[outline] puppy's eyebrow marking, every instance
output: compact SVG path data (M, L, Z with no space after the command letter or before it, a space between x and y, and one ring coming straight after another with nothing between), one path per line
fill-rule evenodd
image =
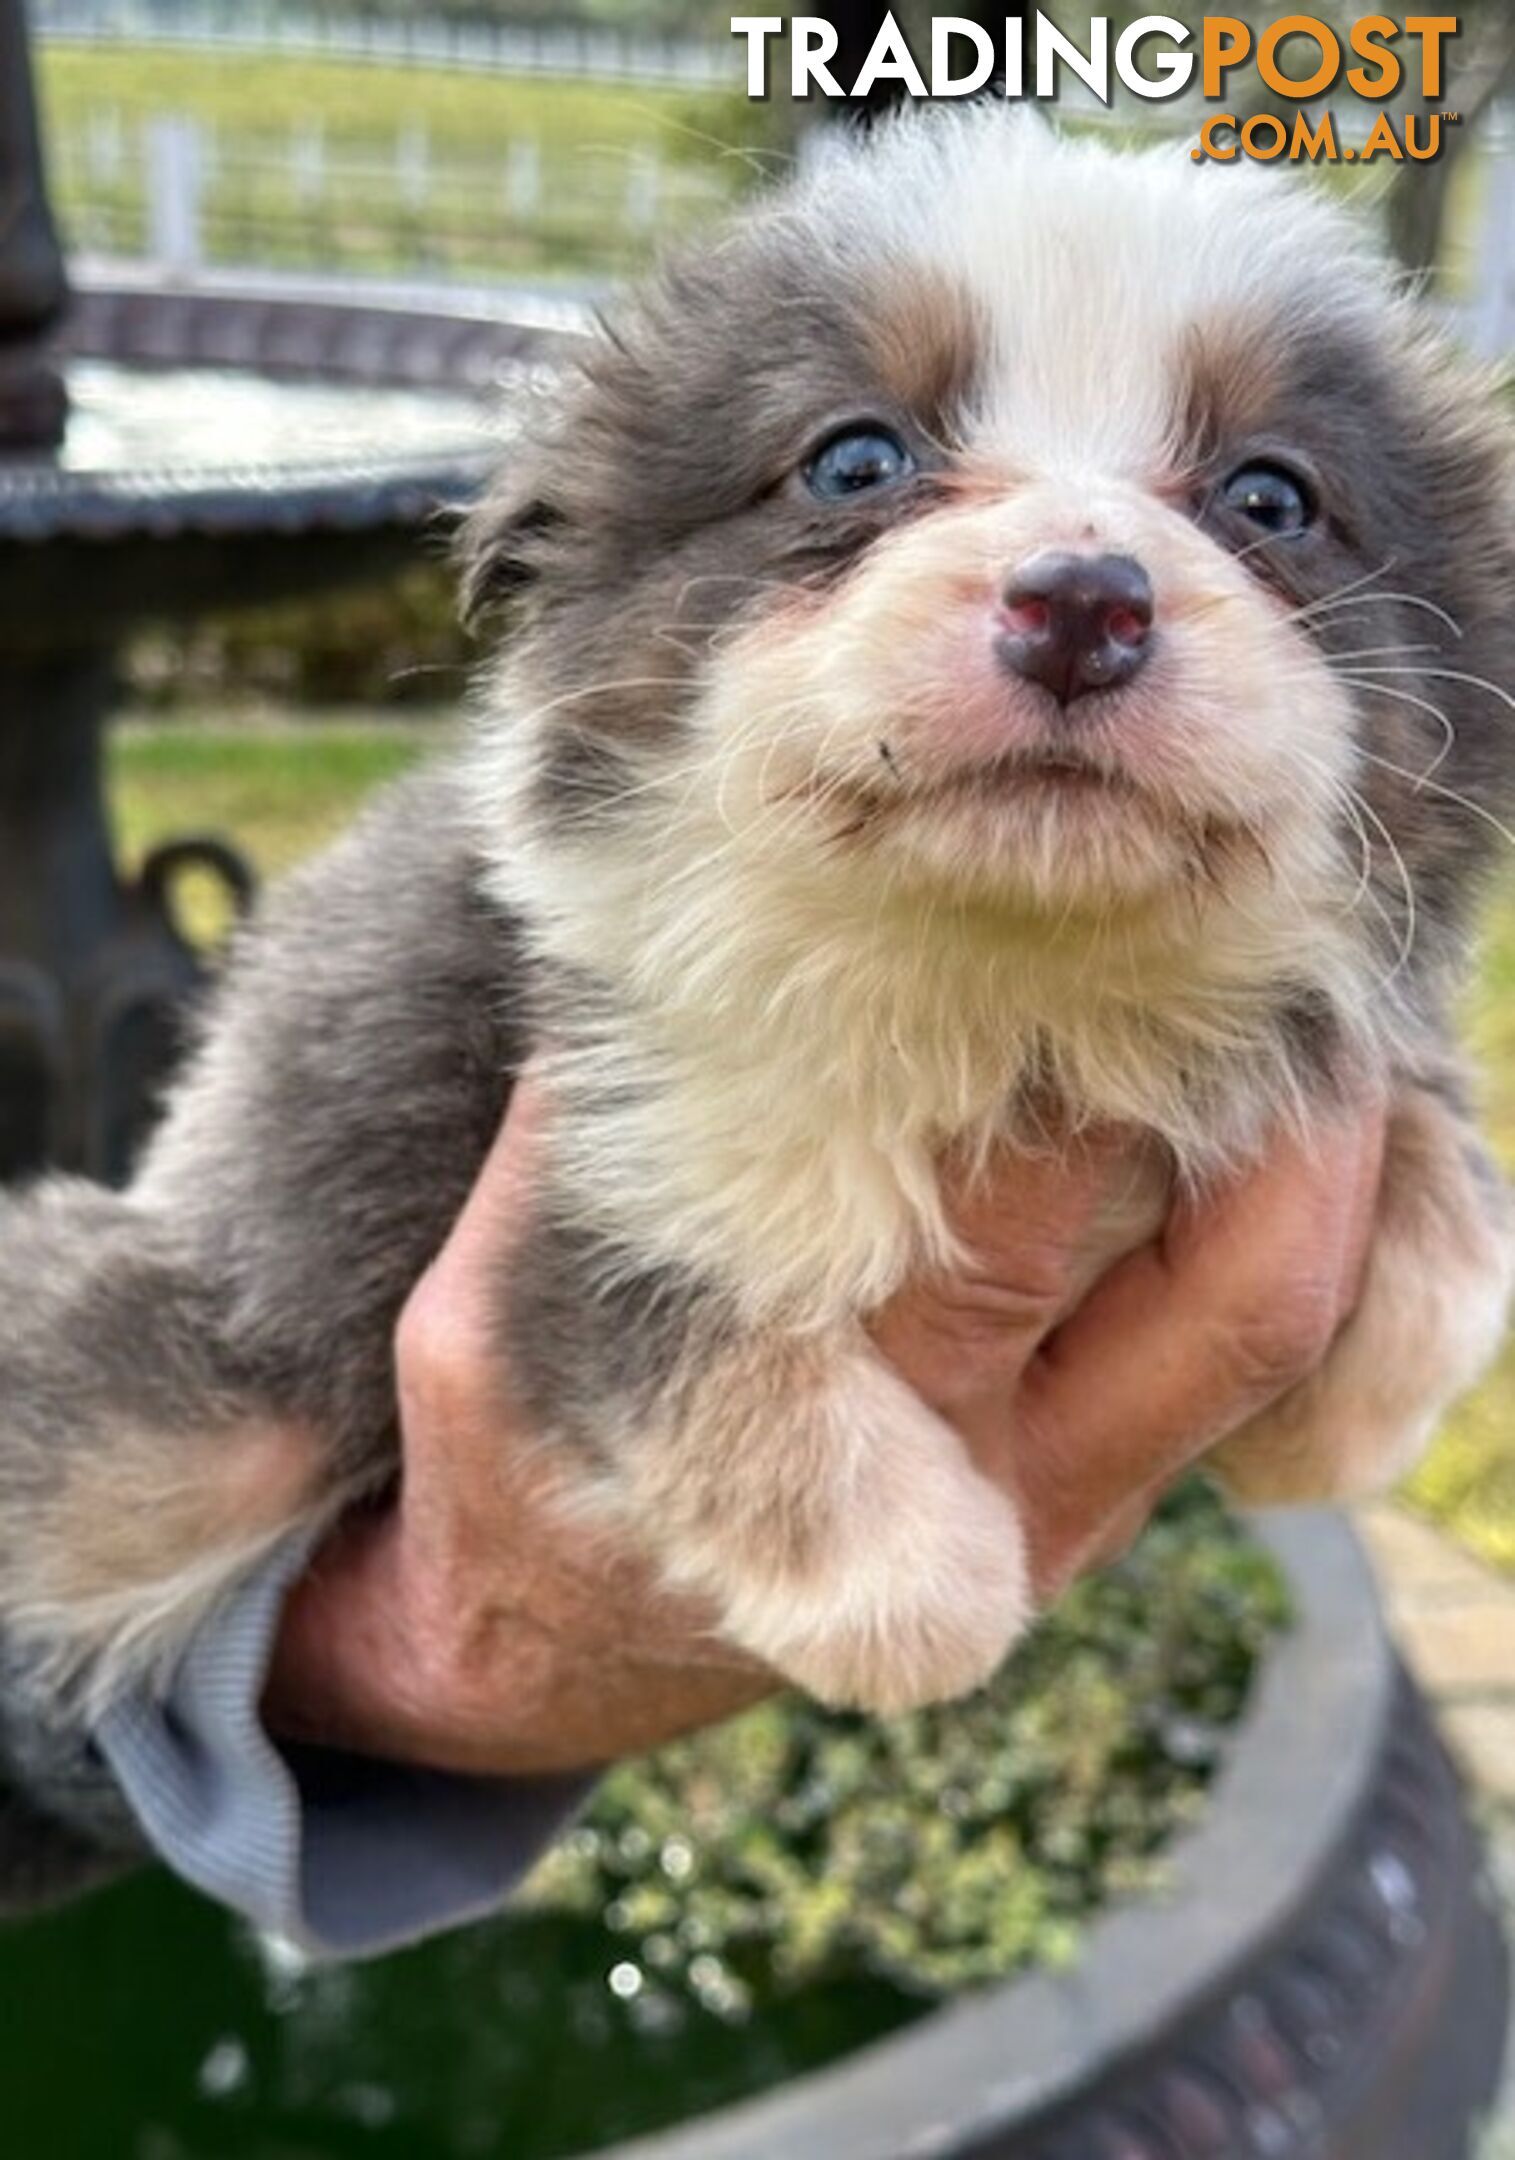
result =
M1255 319L1191 328L1184 338L1182 382L1176 439L1184 457L1199 467L1209 462L1228 439L1260 427L1277 408L1282 389L1277 356L1278 339L1264 335L1265 325Z
M869 346L882 386L898 398L935 437L944 437L954 409L965 399L984 361L985 331L980 313L971 298L945 276L916 265L874 300L866 327Z

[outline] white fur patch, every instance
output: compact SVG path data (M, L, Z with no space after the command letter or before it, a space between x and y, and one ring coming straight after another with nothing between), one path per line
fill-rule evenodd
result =
M1397 1111L1386 1170L1382 1212L1359 1305L1320 1372L1228 1442L1213 1461L1233 1497L1257 1505L1363 1499L1393 1486L1414 1467L1449 1409L1480 1379L1504 1342L1515 1284L1515 1231L1504 1203L1469 1171L1467 1128L1431 1098L1411 1093Z
M36 1524L11 1572L6 1621L33 1648L37 1678L92 1717L131 1684L163 1685L208 1614L259 1568L281 1541L302 1527L314 1531L337 1516L344 1498L322 1477L318 1449L295 1429L257 1424L194 1437L121 1428L104 1450L81 1457L54 1510Z
M988 1681L1033 1615L1025 1545L1010 1502L975 1471L959 1438L866 1347L828 1354L802 1348L759 1366L761 1347L743 1357L734 1372L716 1364L685 1409L679 1438L643 1437L639 1513L661 1544L671 1581L716 1599L726 1635L822 1700L890 1713L963 1695Z
M974 433L1017 470L1067 482L1147 479L1173 447L1175 359L1194 328L1280 316L1298 324L1381 310L1388 300L1383 272L1357 227L1315 192L1256 165L1224 171L1195 164L1172 143L1136 151L1053 134L1034 114L1009 114L989 103L971 110L908 112L879 133L867 155L827 159L785 212L846 264L893 271L912 262L972 300L993 350Z

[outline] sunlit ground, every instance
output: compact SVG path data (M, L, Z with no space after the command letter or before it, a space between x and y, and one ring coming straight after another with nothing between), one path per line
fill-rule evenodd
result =
M1415 1503L1457 1531L1469 1546L1515 1573L1515 1340L1513 1336L1492 1378L1451 1420L1432 1456L1408 1489ZM1486 1121L1506 1170L1515 1175L1515 870L1513 866L1490 908L1482 965L1468 1009L1468 1031L1481 1068Z

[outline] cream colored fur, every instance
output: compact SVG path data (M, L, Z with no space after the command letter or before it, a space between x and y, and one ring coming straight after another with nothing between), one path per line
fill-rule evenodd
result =
M315 1534L339 1512L344 1496L321 1477L318 1452L306 1434L264 1422L204 1439L198 1449L199 1475L188 1476L180 1449L166 1452L161 1434L118 1430L108 1454L81 1456L52 1516L39 1528L8 1585L7 1618L17 1632L48 1648L33 1664L34 1677L61 1699L74 1698L85 1715L94 1717L130 1683L162 1684L204 1620L298 1527Z
M1515 1226L1492 1168L1474 1169L1466 1122L1424 1091L1411 1090L1400 1096L1391 1129L1380 1218L1359 1306L1321 1371L1218 1450L1214 1467L1234 1497L1254 1505L1360 1498L1383 1491L1411 1469L1447 1411L1480 1377L1504 1341L1515 1283Z
M670 1419L634 1436L629 1492L636 1519L664 1556L670 1581L713 1599L728 1634L819 1698L889 1711L966 1692L986 1682L1031 1614L1024 1546L1013 1508L973 1467L962 1443L875 1354L859 1329L828 1335L760 1336L702 1363L670 1400Z

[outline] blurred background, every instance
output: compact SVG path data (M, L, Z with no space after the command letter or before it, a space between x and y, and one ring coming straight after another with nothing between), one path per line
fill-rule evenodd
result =
M1130 1562L1074 1597L985 1704L880 1730L787 1705L613 1779L589 1820L546 1866L521 1917L362 1975L304 1973L276 1946L242 1943L188 1894L149 1882L0 1943L0 1987L13 2010L0 2084L17 2151L65 2160L292 2160L341 2154L552 2160L759 2088L908 2023L958 1988L1068 1961L1104 1906L1157 1885L1167 1839L1199 1816L1258 1667L1289 1620L1290 1596L1266 1557L1200 1492L1184 1496ZM747 101L728 8L703 0L439 0L31 0L54 204L80 291L352 307L428 323L495 318L572 327L614 285L823 146L846 112ZM120 651L124 698L104 742L108 800L127 872L183 831L227 833L264 876L292 864L342 825L365 794L446 738L478 657L458 627L444 541L421 533L398 572L315 602L146 614ZM1363 1520L1388 1598L1501 1850L1515 1808L1515 1352L1402 1497ZM1437 164L1325 170L1313 184L1349 191L1418 287L1494 365L1515 349L1515 8L1467 5L1442 108L1462 116ZM1490 1125L1515 1171L1515 860L1493 894L1484 964L1464 1017L1485 1069ZM1097 105L1068 91L1058 124L1189 144L1198 106ZM228 922L223 880L189 878L179 906L192 942L210 952ZM155 408L139 383L148 452L194 430L194 411ZM179 1976L173 2015L141 1978L145 1944L154 1970ZM1371 116L1336 103L1345 139L1363 139ZM1089 11L1048 11L1081 36Z
M500 302L512 290L586 301L781 172L839 118L836 107L749 102L742 91L743 47L729 35L730 10L706 0L577 0L548 14L531 0L349 0L230 7L219 0L32 0L56 201L78 269L195 289L331 290L334 286ZM1465 8L1442 109L1461 115L1436 163L1326 168L1322 183L1361 196L1411 275L1428 282L1479 350L1501 359L1515 343L1515 13L1499 0ZM165 703L212 684L399 705L434 697L437 683L414 664L455 650L448 609L417 585L392 632L375 640L362 613L344 638L330 616L297 641L250 626L231 638L212 625L185 650L143 647L135 678L143 696ZM1193 97L1156 107L1122 96L1107 114L1072 80L1057 107L1063 124L1124 134L1192 136L1201 117ZM1351 98L1336 103L1345 140L1362 140L1372 114ZM1050 10L1074 34L1087 34L1088 11ZM1268 98L1242 75L1253 110ZM774 79L786 79L787 57L775 50Z

